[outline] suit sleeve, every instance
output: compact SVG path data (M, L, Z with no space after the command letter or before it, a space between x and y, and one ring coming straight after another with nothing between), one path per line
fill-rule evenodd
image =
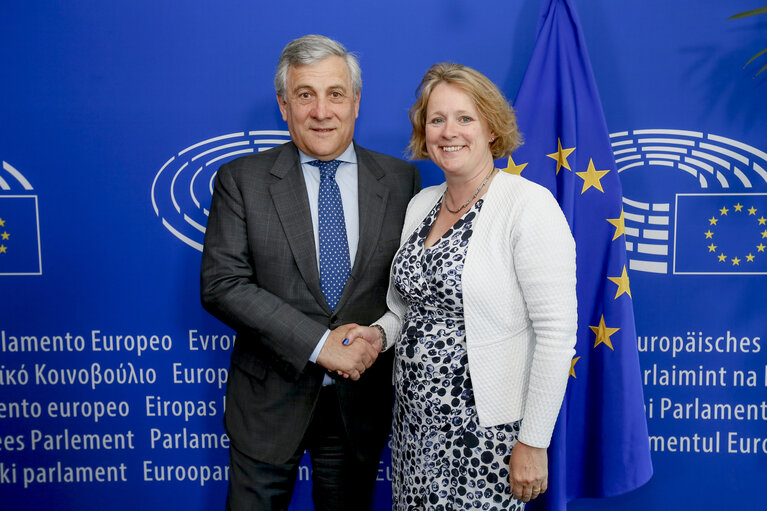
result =
M413 169L413 184L411 198L420 192L421 188L421 177L419 169L414 165L412 165Z
M298 374L304 369L314 348L327 330L326 326L310 318L275 295L259 287L255 282L256 270L252 265L249 255L248 230L242 193L227 164L218 170L206 233L201 266L201 300L205 309L240 333L253 334L263 345L258 348L268 351L286 368Z

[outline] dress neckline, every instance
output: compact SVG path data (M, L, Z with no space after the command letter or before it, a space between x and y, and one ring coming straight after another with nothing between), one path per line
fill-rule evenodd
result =
M444 195L434 207L426 219L429 223L429 230L421 244L424 252L429 251L446 240L448 233L452 233L455 227L459 222L464 221L466 216L473 212L480 210L484 201L484 197L481 197L469 208L438 238L430 246L426 247L426 241L430 234L437 216L444 200Z

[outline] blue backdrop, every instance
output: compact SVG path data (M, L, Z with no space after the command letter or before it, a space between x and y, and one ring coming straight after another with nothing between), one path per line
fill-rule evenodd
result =
M401 157L411 130L406 114L424 70L433 63L450 59L487 73L513 100L533 51L539 11L538 0L467 2L444 0L375 3L295 1L288 6L256 1L186 2L45 2L5 3L0 21L0 497L4 509L176 509L205 510L222 506L226 487L227 442L222 429L224 382L233 332L206 314L199 305L198 270L212 175L221 162L286 140L271 82L277 57L287 41L307 33L324 33L359 54L363 70L362 102L355 138L365 147ZM655 474L645 487L617 498L575 501L568 509L691 509L723 503L744 509L761 508L758 490L767 470L767 323L764 318L767 224L767 73L751 78L765 61L742 65L767 45L767 15L725 22L727 16L758 6L746 1L613 2L576 0L623 188L626 241L647 419ZM388 509L387 459L381 465L377 509ZM292 508L310 509L306 467ZM425 186L442 181L438 168L419 162Z

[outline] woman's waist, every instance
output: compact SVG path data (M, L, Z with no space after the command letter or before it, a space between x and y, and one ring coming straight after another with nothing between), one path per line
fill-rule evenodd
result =
M404 323L413 322L422 322L436 327L457 328L463 329L465 324L463 311L463 307L454 307L449 304L436 303L431 300L426 301L418 300L408 300L408 307L405 314Z

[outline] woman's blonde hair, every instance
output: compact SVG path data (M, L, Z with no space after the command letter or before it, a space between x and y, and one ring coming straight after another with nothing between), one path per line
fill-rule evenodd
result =
M417 98L409 113L413 130L407 151L412 159L429 159L426 147L425 130L427 108L430 96L437 85L444 82L459 87L471 98L479 113L487 123L490 130L497 137L489 144L493 158L496 159L510 155L514 150L522 144L521 135L518 129L514 110L495 84L482 74L469 67L453 63L438 63L430 67L425 74L416 92Z

